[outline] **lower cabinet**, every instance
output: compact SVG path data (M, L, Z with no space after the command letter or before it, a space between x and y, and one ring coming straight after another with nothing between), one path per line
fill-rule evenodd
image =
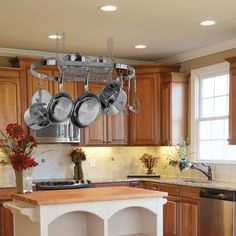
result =
M7 209L3 207L3 202L0 202L0 236L13 236L13 216L11 212Z
M164 184L155 182L147 181L142 182L135 181L137 182L131 182L130 186L139 187L143 186L143 188L157 191L161 191L168 192L167 202L164 206L163 211L163 228L164 232L163 233L164 236L202 236L199 233L199 196L200 188L194 187L184 186L169 184Z

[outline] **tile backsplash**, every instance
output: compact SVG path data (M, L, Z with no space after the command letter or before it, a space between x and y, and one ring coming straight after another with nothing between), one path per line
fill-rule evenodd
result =
M84 147L83 149L87 156L87 160L83 162L83 168L85 179L106 178L123 178L130 174L144 174L146 170L139 159L143 153L150 153L159 157L158 163L154 171L159 174L164 178L186 178L207 179L204 175L195 170L186 170L180 173L179 169L168 165L167 156L166 154L169 147ZM73 147L68 144L47 144L43 145L38 145L38 146L33 156L39 164L33 171L33 180L46 179L50 179L73 178L73 168L74 166L69 155ZM236 182L236 164L212 164L213 180ZM9 182L14 181L14 173L10 166L0 166L0 182ZM94 167L91 166L92 163L96 163Z

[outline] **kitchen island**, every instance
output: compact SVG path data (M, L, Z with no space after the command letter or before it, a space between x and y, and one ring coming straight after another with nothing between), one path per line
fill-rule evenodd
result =
M12 194L13 201L4 203L4 206L12 211L14 215L14 228L15 236L100 236L125 236L132 235L139 236L143 235L152 236L163 236L163 206L166 202L167 193L155 191L125 187L108 187L106 188L91 188L72 190L66 190L44 191L34 192L30 194Z

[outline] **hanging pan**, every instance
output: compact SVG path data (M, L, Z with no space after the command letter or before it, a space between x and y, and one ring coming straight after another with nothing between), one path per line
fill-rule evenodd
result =
M48 105L47 109L49 118L52 123L60 123L65 121L69 119L72 111L73 105L73 101L70 95L67 94L63 92L63 83L64 71L62 71L59 80L59 93L54 96L53 96Z
M85 79L85 93L79 97L77 99L74 104L73 111L72 110L71 120L75 126L80 127L78 128L83 128L91 126L96 120L100 114L101 112L101 105L100 101L96 95L92 93L89 93L88 85L89 73L88 74Z

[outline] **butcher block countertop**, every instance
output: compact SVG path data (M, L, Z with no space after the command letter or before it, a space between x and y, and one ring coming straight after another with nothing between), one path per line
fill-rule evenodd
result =
M99 201L125 200L128 199L149 198L162 197L167 197L169 193L163 192L136 188L121 186L123 187L111 187L91 188L64 190L41 191L37 191L29 194L16 194L14 193L10 195L14 199L19 200L35 205L50 205L70 203L94 202Z

